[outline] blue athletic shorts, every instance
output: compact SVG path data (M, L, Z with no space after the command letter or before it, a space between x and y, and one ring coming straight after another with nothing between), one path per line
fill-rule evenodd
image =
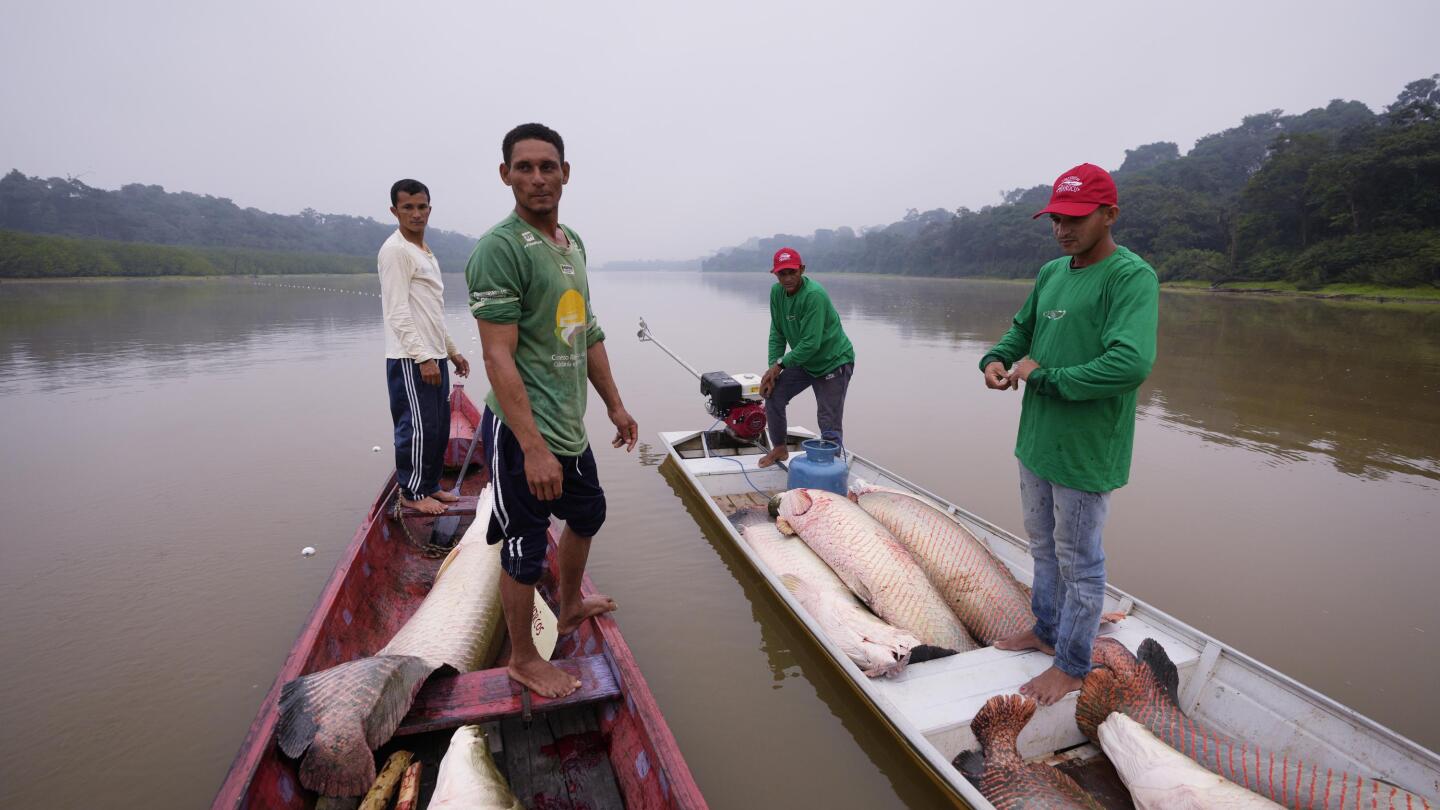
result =
M551 514L565 521L570 529L582 537L594 537L606 518L606 502L592 451L588 446L580 456L556 456L564 473L561 497L551 501L540 501L530 491L524 470L524 454L513 432L487 407L482 418L482 437L495 493L494 506L487 533L488 544L503 543L502 566L506 573L521 584L535 584L543 572Z

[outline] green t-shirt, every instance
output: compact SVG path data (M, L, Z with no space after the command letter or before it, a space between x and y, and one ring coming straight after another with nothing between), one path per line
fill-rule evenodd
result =
M587 349L605 337L591 310L583 243L573 231L562 225L570 246L564 249L513 213L481 237L466 267L470 310L475 319L500 324L517 324L519 334L514 360L526 390L537 427L551 450L558 455L577 456L589 445L583 421L587 397ZM485 401L503 422L507 420L493 390Z
M841 326L839 315L824 288L812 279L802 277L804 282L794 295L787 295L782 285L774 283L770 297L771 325L767 367L780 360L786 368L799 367L815 376L822 376L855 359L853 346ZM787 343L791 351L785 352Z
M1028 355L1040 365L1026 381L1015 454L1035 475L1063 486L1091 492L1106 492L1127 484L1132 452L1138 387L1148 375L1155 360L1159 288L1156 273L1144 260L1122 246L1097 264L1073 270L1066 256L1043 265L1031 292L1003 339L981 359L981 369L997 358L1008 366Z

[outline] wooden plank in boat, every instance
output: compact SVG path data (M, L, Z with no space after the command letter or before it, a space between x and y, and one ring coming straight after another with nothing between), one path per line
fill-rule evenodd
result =
M520 716L523 710L520 687L508 677L506 668L499 667L481 671L430 679L418 694L409 711L395 732L395 737ZM531 695L531 713L539 714L570 706L618 698L622 692L602 654L553 661L556 666L580 679L582 686L568 697L552 699Z
M501 726L504 745L501 758L513 793L526 807L542 807L548 810L623 810L624 804L616 788L603 737L594 719L593 711L583 710L553 714L538 718L528 726L518 718L503 719Z
M462 495L456 503L450 505L448 509L441 515L429 515L409 507L402 507L401 513L404 518L429 518L445 516L474 516L476 512L478 495Z
M577 807L623 810L625 806L608 756L607 745L593 711L558 712L547 717L562 761L562 771L567 777L567 787Z

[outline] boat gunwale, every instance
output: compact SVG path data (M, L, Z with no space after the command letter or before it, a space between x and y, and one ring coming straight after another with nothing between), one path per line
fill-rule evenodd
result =
M934 778L979 807L992 807L920 730L880 693L854 663L825 636L793 596L744 541L703 485L700 478L729 477L751 472L740 465L736 469L696 474L687 463L698 459L681 457L677 445L702 435L705 431L660 431L659 436L667 452L735 546L802 625L803 630L829 654L834 664L847 674L859 692L869 699L873 713L926 762ZM1440 755L1395 731L1288 676L1107 582L1107 595L1121 602L1130 601L1129 614L1148 622L1199 652L1212 645L1218 649L1214 668L1198 674L1210 679L1222 661L1229 662L1257 677L1270 681L1280 690L1295 694L1342 722L1362 727L1369 735L1440 771ZM945 511L1028 554L1029 542L847 448L846 453L853 467L855 461L930 499ZM791 426L790 432L803 435L811 431Z
M377 522L387 519L386 506L397 496L398 484L391 472L322 589L246 733L212 803L212 808L238 808L246 805L255 779L268 753L277 748L276 731L279 719L279 695L285 684L302 675L306 663L327 627L329 618L369 537L378 531ZM666 800L682 810L706 810L706 803L662 711L614 617L608 614L592 618L600 647L622 691L619 699L632 704L646 741L658 759L650 767L665 774ZM458 383L452 389L452 410L464 415L474 430L479 431L480 409ZM598 593L587 572L581 580L582 593L590 596ZM555 553L558 534L552 529L548 531L549 556ZM454 446L457 439L453 434L447 441L447 456L464 454Z

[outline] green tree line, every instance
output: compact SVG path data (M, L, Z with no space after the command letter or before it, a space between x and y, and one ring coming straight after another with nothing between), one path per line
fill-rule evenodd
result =
M1202 138L1182 157L1175 143L1158 142L1127 150L1123 164L1112 172L1120 193L1121 216L1116 228L1116 240L1151 260L1163 280L1244 281L1288 281L1307 289L1338 282L1409 286L1440 285L1440 78L1439 74L1409 83L1379 115L1360 102L1338 100L1295 116L1274 110L1245 117L1238 126ZM770 254L784 244L797 248L811 266L829 271L891 273L931 276L1029 277L1057 252L1047 223L1030 219L1049 200L1049 185L1005 191L1000 204L976 209L909 211L899 222L858 232L848 227L754 239L704 260L703 270L768 270Z
M51 278L85 276L188 276L301 274L320 273L374 273L375 257L289 251L269 251L246 248L200 247L183 247L32 234L0 229L0 278Z
M238 206L228 199L185 192L168 192L158 185L129 184L115 190L96 189L76 179L28 177L15 169L0 179L0 229L38 234L163 245L368 257L371 265L380 246L395 229L394 222L382 223L371 218L319 213L310 208L296 215L281 215ZM430 228L426 239L444 267L462 268L468 260L476 239L457 233Z

